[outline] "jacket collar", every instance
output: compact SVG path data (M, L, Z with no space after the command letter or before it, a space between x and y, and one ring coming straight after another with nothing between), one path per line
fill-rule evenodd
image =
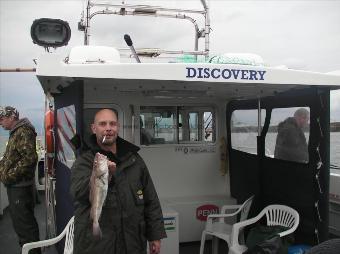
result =
M23 118L19 120L18 121L10 131L10 135L16 131L18 129L23 126L25 126L29 128L34 132L35 132L35 128L34 127L31 123L27 118Z

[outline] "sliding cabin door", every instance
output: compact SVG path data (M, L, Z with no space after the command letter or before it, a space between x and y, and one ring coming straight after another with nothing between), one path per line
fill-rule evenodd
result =
M328 235L328 209L329 173L329 90L323 89L309 88L260 99L261 117L258 117L259 100L232 101L228 105L227 116L228 148L230 155L230 171L231 195L241 202L253 194L257 195L254 204L250 212L250 216L255 216L266 206L270 204L282 204L290 206L297 210L300 215L300 224L294 235L297 243L316 244L327 239ZM300 108L306 108L310 113L310 122L303 130L307 145L307 159L280 158L275 153L279 123L294 115L295 111ZM260 130L258 130L258 120L261 119Z

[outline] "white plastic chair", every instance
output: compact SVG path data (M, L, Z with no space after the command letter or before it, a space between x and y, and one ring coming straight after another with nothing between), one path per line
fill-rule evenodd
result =
M28 254L31 249L44 247L52 245L58 242L63 239L64 236L66 235L65 239L64 254L72 254L73 252L73 246L74 226L74 215L67 224L63 231L62 231L57 237L45 240L34 242L24 244L22 248L22 254Z
M231 244L229 247L229 254L241 254L247 250L247 247L243 244L239 244L239 238L240 230L247 226L255 223L260 220L264 216L266 216L267 222L267 226L283 226L288 228L288 229L278 234L281 238L294 232L299 224L299 215L297 211L290 207L283 205L269 205L262 210L256 217L240 222L234 224L232 228L231 239Z
M230 241L230 236L232 229L232 225L226 223L225 218L231 217L235 217L240 213L240 221L246 220L253 200L254 196L249 197L242 205L226 205L221 208L221 214L212 214L208 216L205 229L202 233L201 243L200 250L200 254L204 254L204 247L207 234L213 236L213 240L212 245L213 253L218 253L218 243L219 239L226 241L229 247ZM236 212L229 213L225 213L229 210L233 210Z

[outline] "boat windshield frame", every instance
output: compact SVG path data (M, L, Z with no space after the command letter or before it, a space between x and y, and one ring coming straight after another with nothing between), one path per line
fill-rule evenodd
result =
M137 54L153 57L163 54L170 54L181 55L186 54L193 55L197 60L197 56L204 56L206 60L209 58L209 44L210 26L209 9L206 0L200 0L203 7L201 10L190 9L170 8L148 5L138 5L122 3L123 4L115 4L96 2L89 0L87 0L86 9L83 10L81 19L78 25L78 30L83 31L84 33L84 45L90 45L90 40L91 32L90 30L92 18L98 15L115 15L126 16L130 15L134 16L153 17L172 18L186 20L192 23L195 29L194 48L192 51L180 50L149 49L136 49ZM199 23L191 16L192 14L197 15L202 15L204 22L204 27L199 28ZM202 37L205 40L204 49L199 50L199 41ZM122 51L131 50L128 48L124 48L119 50ZM96 11L92 9L96 7Z

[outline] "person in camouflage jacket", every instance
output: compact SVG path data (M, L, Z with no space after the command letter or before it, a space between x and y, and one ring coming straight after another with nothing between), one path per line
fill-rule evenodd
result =
M4 108L0 108L0 125L6 130L10 132L8 143L3 157L0 161L0 181L6 186L9 203L9 209L14 229L18 235L20 247L25 243L39 241L39 231L37 222L34 216L34 177L35 169L38 158L36 150L36 133L34 128L27 118L19 119L19 113L15 108L8 106ZM35 249L29 253L41 253L39 249Z

